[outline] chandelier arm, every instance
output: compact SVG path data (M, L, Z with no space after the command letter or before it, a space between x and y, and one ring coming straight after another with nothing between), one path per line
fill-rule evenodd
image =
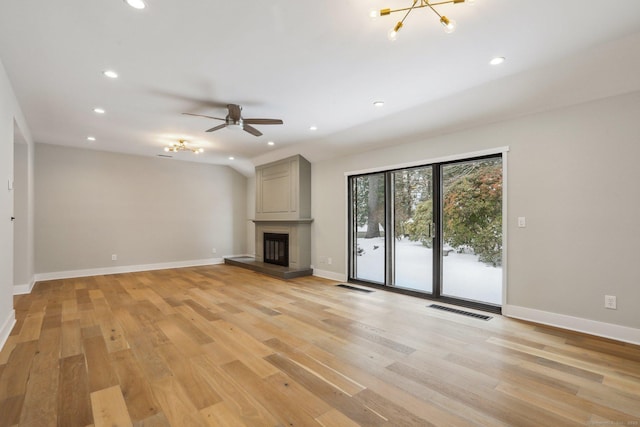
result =
M415 8L417 3L419 0L415 0L413 0L413 2L412 6L408 9L406 13L400 22L402 23L400 24L404 24L405 19L406 19L411 11ZM420 0L421 1L421 2L424 0Z
M434 6L438 6L451 3L456 3L456 0L448 0L437 2L430 2L426 0L420 0L421 4L416 6L415 3L410 7L395 9L389 10L389 13L392 13L405 11L409 11L413 9L416 9L428 7L432 9Z
M436 11L436 10L433 6L432 4L427 3L427 6L441 19L442 19L442 15Z

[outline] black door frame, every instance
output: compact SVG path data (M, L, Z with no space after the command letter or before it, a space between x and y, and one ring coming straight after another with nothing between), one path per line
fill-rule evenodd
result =
M485 155L413 166L352 175L348 176L348 246L348 282L379 289L476 309L501 314L502 306L489 303L442 295L442 284L443 274L442 239L443 235L442 214L442 196L443 192L442 171L443 166L486 159L499 158L504 162L503 152ZM428 293L395 286L394 281L394 233L386 231L394 231L393 204L393 194L394 188L393 172L417 168L432 167L432 180L433 222L436 228L433 243L433 267L432 292ZM385 284L380 284L356 278L357 268L356 264L355 234L357 230L353 199L356 179L370 174L384 174L385 195L385 269L384 276ZM504 193L501 201L504 205ZM504 233L503 235L503 251L504 249Z

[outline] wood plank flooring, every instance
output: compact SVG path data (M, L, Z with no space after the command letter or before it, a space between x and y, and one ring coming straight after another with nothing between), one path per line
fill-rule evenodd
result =
M640 425L640 347L498 317L486 321L428 308L429 301L382 291L367 294L334 286L336 282L310 277L285 281L233 266L213 266L40 282L29 295L15 297L17 323L0 355L0 426L131 427L284 426L555 426Z

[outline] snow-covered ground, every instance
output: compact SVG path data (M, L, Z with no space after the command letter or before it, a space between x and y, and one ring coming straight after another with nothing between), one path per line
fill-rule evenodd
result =
M443 258L443 295L451 296L496 304L502 304L502 267L493 267L478 261L478 256L470 254L458 254L453 251ZM404 238L396 242L396 286L422 291L431 291L432 273L432 249L428 248L417 242L413 242ZM384 237L368 239L358 238L358 246L364 251L357 259L357 274L359 279L370 280L376 282L384 282Z

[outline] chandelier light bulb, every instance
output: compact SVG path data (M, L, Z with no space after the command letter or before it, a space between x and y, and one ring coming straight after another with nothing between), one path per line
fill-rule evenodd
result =
M395 26L395 27L388 32L387 36L389 40L394 41L397 39L397 35L398 31L402 28L403 25L401 21L399 21Z
M443 15L439 21L443 24L445 33L449 34L454 32L456 28L456 22L453 20L448 19L447 17Z
M369 15L371 19L375 19L379 17L380 15L380 11L376 9L372 10L371 10Z

